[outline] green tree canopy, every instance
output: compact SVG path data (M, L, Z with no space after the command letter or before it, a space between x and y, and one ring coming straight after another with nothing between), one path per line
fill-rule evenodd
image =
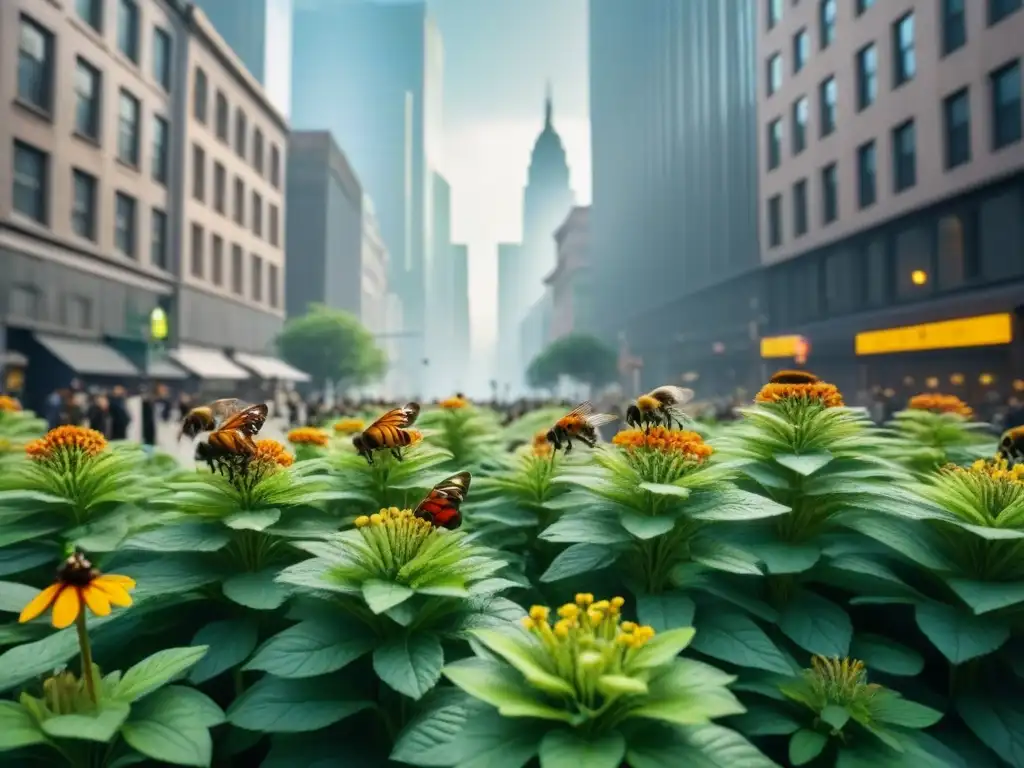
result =
M376 380L387 371L387 356L376 344L374 338L358 319L348 313L313 304L306 315L288 320L277 341L282 358L290 364L309 374L317 384L322 385L328 381L339 382L344 386L357 386Z
M532 361L527 371L527 378L532 387L549 388L563 375L590 386L595 389L613 382L617 377L617 356L614 350L596 337L585 334L570 334L553 342Z

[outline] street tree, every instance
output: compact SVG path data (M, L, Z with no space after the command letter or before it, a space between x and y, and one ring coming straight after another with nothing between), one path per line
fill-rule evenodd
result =
M329 381L344 387L360 386L379 379L387 370L387 356L377 345L373 336L354 315L313 303L305 315L288 320L277 340L279 351L285 361L310 375L315 384L322 387Z

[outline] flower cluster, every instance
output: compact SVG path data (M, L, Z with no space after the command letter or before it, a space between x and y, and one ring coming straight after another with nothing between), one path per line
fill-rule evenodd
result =
M754 398L756 403L775 403L789 401L817 402L827 408L836 407L842 407L844 403L842 396L837 387L829 383L820 381L811 383L769 383L763 386Z
M845 706L861 703L873 696L882 686L867 682L867 671L862 661L854 659L834 657L829 658L816 655L811 658L811 668L803 673L811 690L823 706L830 704Z
M620 612L625 600L620 597L596 601L591 593L580 593L575 596L575 601L561 606L557 611L557 619L551 624L550 608L534 605L522 622L525 629L538 639L553 661L558 672L568 680L574 680L577 667L584 667L602 675L620 673L630 651L641 649L655 634L653 628L622 620Z
M441 408L448 410L458 410L466 408L469 403L464 397L455 396L442 400L439 404Z
M287 437L288 441L297 445L309 445L321 447L326 447L329 442L329 435L325 430L309 427L299 427L288 432Z
M104 436L98 431L77 426L59 426L49 431L44 437L31 441L25 448L25 452L31 459L44 463L55 463L65 465L76 465L81 457L96 457L107 448L107 442Z
M267 469L280 467L285 468L294 464L295 459L293 455L288 452L282 444L272 439L262 439L255 442L256 452L252 458L251 463Z
M973 415L973 410L957 396L933 393L923 393L912 397L908 403L908 409L927 411L934 413L951 413L970 419Z
M333 425L334 431L339 434L350 435L361 432L365 427L365 422L357 418L346 418L338 421Z
M22 411L21 403L15 398L7 395L0 395L0 413L10 413Z
M388 566L400 567L414 558L435 529L430 521L416 517L411 510L392 507L368 516L364 515L356 518L355 524L366 542Z
M532 439L531 450L533 456L540 458L546 458L551 456L553 448L547 437L547 431L543 430L536 433Z
M612 439L613 444L624 448L628 451L647 450L674 456L680 456L696 462L703 462L713 454L713 448L706 444L698 433L690 431L670 429L657 425L646 432L640 429L628 429L618 432Z
M86 606L95 616L106 616L110 614L112 605L126 607L133 603L128 591L136 586L134 580L128 577L114 574L103 574L80 552L76 552L65 560L58 571L55 582L43 590L25 606L18 619L22 623L31 621L52 608L52 622L54 627L62 629L75 623Z

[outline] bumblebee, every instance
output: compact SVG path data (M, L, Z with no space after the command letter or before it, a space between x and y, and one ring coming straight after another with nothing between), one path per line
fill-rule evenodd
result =
M252 457L256 454L256 445L252 438L238 429L220 429L211 433L206 440L197 444L195 454L196 461L205 461L209 466L211 471L217 471L228 476L229 480L237 474L244 474Z
M373 463L373 452L383 449L390 449L391 454L398 460L403 460L399 448L410 445L414 436L406 430L415 423L421 409L419 403L411 402L403 406L389 411L380 417L367 428L353 437L352 442L360 456L364 456L369 464Z
M814 384L820 382L820 378L814 374L808 371L790 370L780 370L769 379L769 383L774 384Z
M555 424L546 434L546 438L556 451L564 447L567 454L571 449L573 440L579 440L593 449L599 440L598 427L616 420L617 417L611 414L603 414L595 413L592 405L589 401L580 404L565 416L558 420Z
M268 414L268 406L264 404L248 405L235 398L226 398L192 409L184 418L178 440L183 436L194 438L202 432L211 432L219 428L226 427L229 421L234 422L239 419L241 423L230 428L239 429L249 436L254 437L264 425Z
M998 449L998 455L1006 460L1009 464L1016 464L1024 459L1024 426L1009 429L1001 437Z
M693 390L675 386L663 386L637 398L627 409L625 419L628 425L649 431L652 426L663 425L671 429L674 421L680 428L686 423L687 418L680 408L692 400L694 396Z

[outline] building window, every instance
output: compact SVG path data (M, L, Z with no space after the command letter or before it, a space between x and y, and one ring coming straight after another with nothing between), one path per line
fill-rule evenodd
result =
M767 16L767 27L770 31L778 24L781 19L783 10L782 0L765 0Z
M212 250L211 279L214 285L219 287L223 286L224 270L224 242L221 236L214 234L212 237Z
M153 27L153 77L166 91L170 90L172 63L172 40L170 34L165 30L159 27Z
M794 183L792 190L793 198L793 218L794 236L799 237L806 234L808 228L807 205L807 183L804 178Z
M252 299L257 302L262 302L263 298L263 263L261 257L255 254L251 254L251 277Z
M167 270L167 217L165 212L154 207L151 212L150 262L152 266Z
M218 90L215 97L216 103L215 109L216 135L218 139L226 143L228 141L229 123L229 108L227 98L222 91Z
M268 268L268 300L271 307L276 308L279 306L279 271L277 265L270 264Z
M101 94L101 73L82 58L78 57L76 62L75 85L76 102L75 117L75 133L91 140L95 141L99 139Z
M241 246L237 244L232 244L232 291L239 296L243 294L244 278L244 274L243 251Z
M139 51L139 10L135 0L119 0L118 13L118 27L117 40L119 49L131 62L138 63Z
M834 76L830 76L819 85L820 119L821 137L829 135L835 130L836 124L837 96L837 88Z
M60 307L60 323L66 327L77 329L87 329L92 327L92 303L89 298L71 294L64 294Z
M115 249L126 257L134 259L136 252L136 199L118 191L115 202Z
M823 224L826 225L835 221L838 217L838 192L837 169L836 164L832 163L822 169L821 175L822 185L822 194Z
M1021 9L1024 4L1021 0L989 0L988 7L988 21L989 25L994 25L1013 13Z
M200 68L196 68L194 72L193 97L193 114L196 120L201 124L205 124L207 120L208 100L208 83L205 71Z
M971 158L971 141L969 96L968 89L964 88L944 99L945 147L945 164L947 169L951 169L969 162Z
M948 289L961 286L967 278L967 241L963 219L956 214L943 216L938 222L936 234L936 242L938 282L941 288Z
M193 198L201 202L205 200L205 152L198 144L193 144L192 149L192 194Z
M261 129L255 128L253 138L253 161L255 170L262 176L264 172L264 139Z
M858 17L875 4L875 0L856 0L856 13Z
M235 177L234 184L234 220L237 224L245 226L245 189L243 180L239 177Z
M138 100L123 88L120 92L118 149L118 160L133 167L138 167L139 157L139 122L140 104Z
M809 35L805 27L794 35L793 40L793 68L794 74L800 72L805 65L809 57L810 51L810 46Z
M1001 68L990 75L991 89L993 134L992 139L993 149L997 150L1020 141L1022 134L1021 101L1021 76L1019 60Z
M913 78L916 72L915 43L914 14L910 11L894 23L892 28L893 48L893 65L894 87L898 87Z
M835 38L836 12L836 4L835 0L820 0L819 11L819 42L821 50L828 48Z
M53 91L54 39L52 34L27 16L21 15L20 20L19 54L18 61L18 99L22 102L50 114L52 107Z
M15 211L41 224L46 224L48 220L48 170L49 158L45 153L25 143L14 141L13 207Z
M777 118L768 125L768 133L767 137L768 145L768 170L772 170L778 167L781 160L781 146L783 138L783 126L781 118Z
M44 306L41 292L37 286L13 284L10 289L9 300L9 314L13 317L30 320L42 319Z
M892 132L893 176L893 183L894 192L898 193L912 187L916 184L916 141L914 120L910 120L895 128Z
M966 25L964 0L942 0L942 40L943 54L947 55L960 48L966 44Z
M225 168L220 162L214 161L214 198L213 203L215 211L223 215L226 209L226 173Z
M241 108L237 108L235 114L235 153L242 159L246 159L247 141L247 120L245 114Z
M280 189L281 179L281 156L279 147L275 144L271 144L271 166L270 170L272 186L276 189Z
M877 197L876 187L877 173L876 148L873 140L859 146L857 153L858 183L858 203L861 210L875 204Z
M767 94L770 96L777 92L781 86L782 82L783 73L782 69L783 67L781 54L775 53L768 59L767 76Z
M771 197L768 201L768 218L769 240L769 247L775 247L781 245L782 241L782 196L777 194Z
M261 196L254 190L252 193L251 208L252 229L254 234L258 237L262 237L263 233L263 204Z
M806 147L807 124L809 107L807 97L801 97L792 105L793 138L792 136L792 151L793 155L799 155Z
M276 247L280 245L279 218L279 209L275 204L269 204L269 241L271 245Z
M103 0L76 0L75 5L77 15L97 32L102 32L102 18Z
M861 49L857 55L857 76L858 110L862 110L872 105L877 97L877 50L873 43Z
M96 241L96 206L97 182L95 177L78 169L73 169L73 200L71 216L73 230L78 236L92 241Z
M190 271L192 276L198 278L202 278L204 273L204 255L203 251L204 239L204 230L199 224L191 223L191 250Z

